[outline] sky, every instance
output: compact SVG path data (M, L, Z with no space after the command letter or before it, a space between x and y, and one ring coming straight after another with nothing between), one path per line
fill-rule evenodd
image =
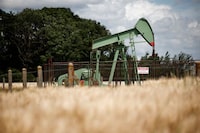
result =
M164 56L168 50L170 57L174 57L175 53L177 55L181 52L191 55L195 60L200 60L200 0L39 0L41 1L33 0L0 0L0 8L6 11L10 11L19 12L26 8L40 9L44 7L64 7L69 8L76 14L80 16L78 17L96 20L106 27L112 34L124 31L134 27L137 21L142 17L147 19L151 26L153 30L155 38L155 52L160 56ZM151 46L144 42L142 43L135 43L137 57L139 58L147 52L151 54L152 50ZM143 41L143 37L137 36L139 37L135 37L135 41Z

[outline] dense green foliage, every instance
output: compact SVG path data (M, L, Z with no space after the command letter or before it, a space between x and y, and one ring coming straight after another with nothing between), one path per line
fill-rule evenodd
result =
M0 11L1 20L0 25L1 36L0 37L0 70L6 70L10 67L20 69L23 67L30 69L35 69L37 65L41 65L47 62L48 59L51 58L55 61L88 61L89 59L91 48L91 44L92 40L106 35L110 34L108 30L98 22L93 20L83 19L73 13L70 9L66 8L44 8L36 10L30 9L25 9L21 12L16 14L11 13L7 13L1 10Z

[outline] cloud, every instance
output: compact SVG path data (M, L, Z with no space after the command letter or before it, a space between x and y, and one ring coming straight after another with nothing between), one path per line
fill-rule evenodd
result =
M27 1L25 0L2 0L1 3L0 8L10 10L17 10L25 8L41 8L45 6L48 7L67 7L71 8L73 12L83 18L93 19L98 21L113 33L120 32L134 27L139 18L144 17L149 21L151 25L155 35L156 51L160 56L165 54L168 50L171 55L177 54L181 51L192 55L195 59L200 59L200 53L199 55L200 47L200 15L199 0L193 0L189 1L185 0L172 0L168 1L154 0L42 0L38 1L32 0ZM136 51L138 56L141 56L145 54L145 52L151 52L151 48L146 42L141 44L136 44ZM143 40L140 36L134 40L138 41Z
M85 1L81 0L39 0L41 1L33 0L2 0L1 3L0 8L8 10L11 9L11 10L15 9L13 10L18 10L20 11L25 8L34 8L51 7L64 7L71 8L69 7L77 8L81 8L85 6L87 2L88 3L95 4L95 3L99 3L99 0L83 0Z
M168 52L172 54L171 55L177 54L181 51L191 55L196 59L200 59L200 53L199 55L200 47L200 43L199 45L200 39L200 27L199 22L195 20L195 21L188 19L183 18L185 17L181 17L174 22L176 23L171 23L163 21L158 21L158 22L154 24L156 32L157 38L156 36L157 47L156 45L157 50L160 54L164 54L165 52L166 51L170 51ZM162 27L162 30L160 30L160 27Z
M198 26L198 22L196 21L194 21L188 24L188 28L197 28Z
M178 19L178 15L172 11L170 6L164 5L158 5L147 0L124 0L126 1L118 0L105 0L100 3L96 4L95 3L91 4L87 4L87 6L86 7L76 11L74 11L78 14L83 17L90 18L97 20L108 26L112 33L115 33L119 28L120 27L124 27L128 28L133 27L136 22L139 18L144 17L148 19L152 23L154 23L160 20L162 20L168 18L172 20L170 21L176 21L174 20ZM116 27L117 25L118 23L118 27Z
M171 34L176 34L176 30L172 28L177 26L176 25L176 24L179 18L179 15L175 12L173 11L171 7L167 5L163 5L154 3L147 0L139 0L131 1L133 0L119 1L109 1L105 0L98 4L89 4L86 8L82 9L77 12L79 15L87 18L91 18L101 22L102 24L106 25L108 29L110 29L112 33L120 32L134 27L135 23L137 22L139 18L144 17L148 19L154 31L156 40L156 44L157 52L158 52L164 55L167 51L166 50L167 48L170 52L172 50L171 49L168 44L176 44L176 45L180 44L180 41ZM136 51L138 55L139 56L144 55L146 51L147 52L151 53L152 49L147 43L144 43L140 44L136 44ZM144 39L140 36L139 38L135 38L136 41L140 41ZM170 28L172 33L168 32ZM167 35L170 34L170 36Z
M133 2L126 5L125 10L126 10L126 14L125 15L128 20L133 20L138 19L142 17L145 17L150 19L152 23L156 23L155 22L163 19L166 18L176 19L177 17L177 15L171 11L171 7L166 5L158 5L154 3L150 2L146 0L138 0L135 2Z

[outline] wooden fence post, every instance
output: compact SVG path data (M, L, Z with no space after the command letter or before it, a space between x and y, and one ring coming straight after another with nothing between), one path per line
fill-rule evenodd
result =
M11 92L12 92L12 70L10 68L8 71L8 87Z
M38 82L37 80L38 84L38 86L40 89L43 85L42 86L43 82L43 77L42 66L38 66L37 68L38 74Z
M3 89L5 89L5 77L3 77Z
M27 69L26 68L22 68L22 78L23 84L23 88L27 88Z
M73 87L74 83L74 67L73 63L69 63L68 66L68 83L69 87Z

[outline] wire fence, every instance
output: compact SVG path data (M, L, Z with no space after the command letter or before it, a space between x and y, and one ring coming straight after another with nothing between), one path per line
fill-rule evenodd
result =
M140 79L142 80L153 79L157 79L161 77L171 77L173 76L178 77L182 77L190 75L191 76L200 76L200 71L199 64L200 61L193 61L185 63L186 62L164 62L166 61L159 62L157 61L148 60L144 61L137 61L138 67L143 67L148 68L148 73L144 74L140 74ZM44 82L50 82L48 83L56 82L59 76L63 74L66 74L68 69L68 63L70 62L52 62L43 65L43 78ZM108 81L113 61L100 61L99 66L100 71L101 75L102 76L104 81ZM124 72L123 61L117 61L117 63L114 75L113 81L123 81L124 79ZM74 66L74 70L77 70L81 68L93 69L94 71L96 68L96 62L92 62L86 61L84 62L73 62ZM133 61L128 61L127 64L128 68L129 80L134 82L136 80L135 77ZM27 82L36 82L37 80L37 70L35 71L28 71L27 69ZM12 73L13 79L12 77L13 82L22 82L22 72L13 69ZM5 73L0 75L0 82L8 82L8 73Z
M152 79L157 79L161 77L173 77L171 76L178 77L182 77L190 75L191 76L195 76L199 75L199 72L200 68L198 67L197 66L196 61L184 62L178 61L174 62L170 61L161 61L163 62L157 61L148 60L144 61L137 61L138 67L142 68L144 67L148 69L148 73L142 74L140 74L140 78L141 80ZM50 64L45 64L44 67L44 81L46 81L50 82L54 80L55 82L59 76L63 74L67 73L68 63L70 62L53 62ZM104 81L108 81L113 61L100 61L99 63L99 67L101 75L102 76ZM117 61L117 63L114 75L113 81L123 81L124 79L124 72L123 61ZM94 70L96 69L96 62L91 62L87 61L89 62L73 62L74 66L74 69L77 70L81 68L86 68ZM131 60L127 62L127 66L130 81L135 81L136 73L134 73L134 62Z

